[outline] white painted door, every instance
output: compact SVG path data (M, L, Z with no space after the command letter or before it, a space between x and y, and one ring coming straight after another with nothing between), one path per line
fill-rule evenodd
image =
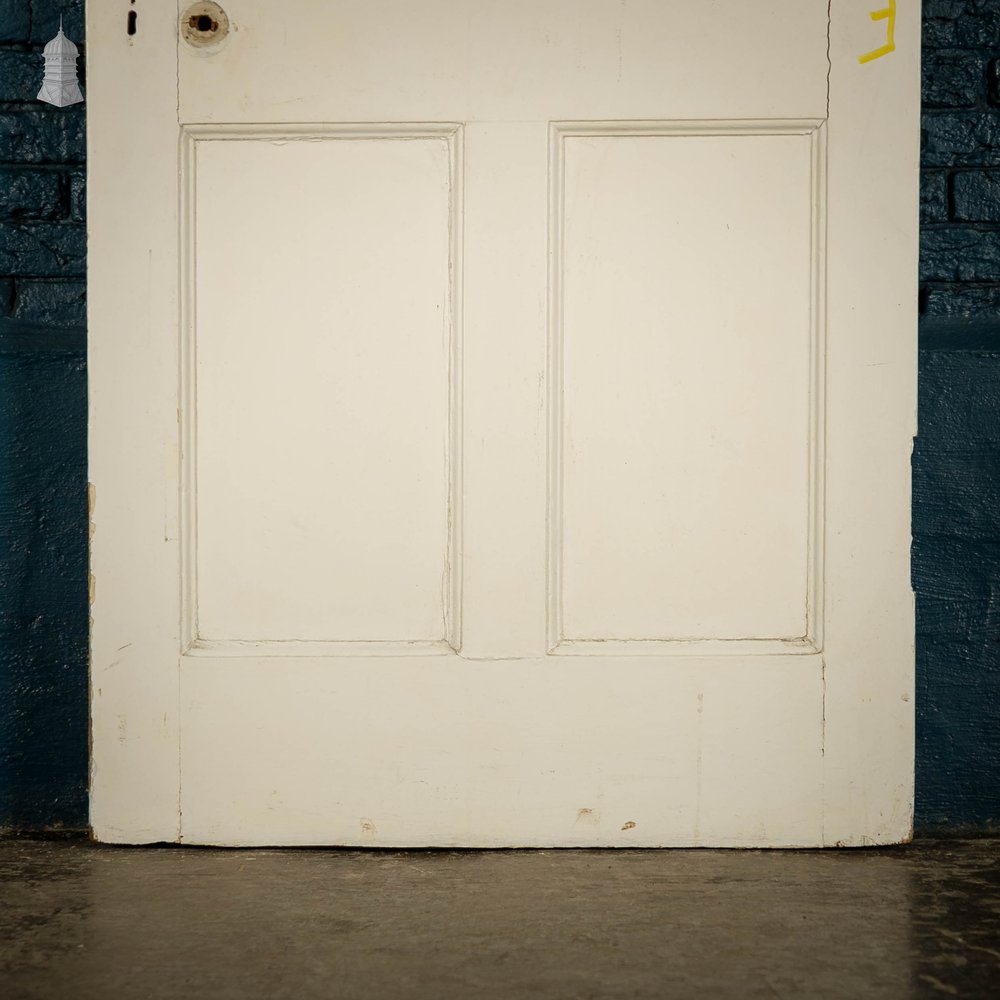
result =
M866 0L683 3L679 0L224 0L226 19L205 5L93 0L88 4L93 532L93 829L102 841L338 845L805 845L889 843L909 837L912 794L912 615L908 573L909 451L914 424L918 6L872 12Z

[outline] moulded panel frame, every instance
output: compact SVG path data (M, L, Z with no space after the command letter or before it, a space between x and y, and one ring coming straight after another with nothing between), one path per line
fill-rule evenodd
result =
M201 657L398 656L453 655L461 649L462 565L462 241L463 225L462 170L463 126L458 123L306 123L289 125L187 124L180 127L181 190L179 400L180 448L181 624L181 655ZM201 634L198 611L197 352L197 147L201 142L275 142L361 140L409 141L423 139L445 139L449 153L449 276L448 301L451 336L448 360L447 543L444 606L446 637L442 640L397 640L219 639Z
M549 384L547 554L547 625L549 654L562 656L623 655L657 656L815 654L823 651L824 565L825 528L824 511L826 320L826 119L716 120L569 122L550 122L549 211L549 289L548 350ZM810 213L809 366L807 570L804 582L806 629L802 636L721 638L680 636L669 638L565 638L562 605L562 530L564 395L562 348L564 330L562 314L563 298L565 139L579 137L674 137L723 137L758 136L808 136L810 143Z

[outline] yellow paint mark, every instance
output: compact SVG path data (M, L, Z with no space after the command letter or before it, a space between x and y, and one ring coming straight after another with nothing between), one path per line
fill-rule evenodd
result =
M864 64L895 51L894 35L896 19L896 0L887 0L888 6L883 9L871 11L870 16L873 21L887 20L887 39L886 44L878 48L858 57L859 63Z

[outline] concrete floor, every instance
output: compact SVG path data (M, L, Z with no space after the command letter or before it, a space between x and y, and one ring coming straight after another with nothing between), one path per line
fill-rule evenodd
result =
M0 998L297 998L513 998L1000 997L1000 841L926 841L895 850L809 852L711 851L355 852L102 847L82 841L0 840Z

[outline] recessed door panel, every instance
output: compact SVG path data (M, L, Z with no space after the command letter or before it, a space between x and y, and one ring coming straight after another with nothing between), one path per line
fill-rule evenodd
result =
M767 642L815 646L816 595L813 569L819 553L816 473L822 435L819 302L822 208L820 123L733 123L557 126L557 318L552 355L555 372L553 552L557 642L724 642L728 651L745 651Z
M453 328L451 231L460 220L452 196L455 128L432 130L324 130L308 137L291 133L189 132L189 317L185 419L192 448L185 469L191 504L184 530L191 557L186 576L193 642L201 649L224 643L275 643L282 652L299 642L446 643L453 623L450 597L452 465L451 396Z

